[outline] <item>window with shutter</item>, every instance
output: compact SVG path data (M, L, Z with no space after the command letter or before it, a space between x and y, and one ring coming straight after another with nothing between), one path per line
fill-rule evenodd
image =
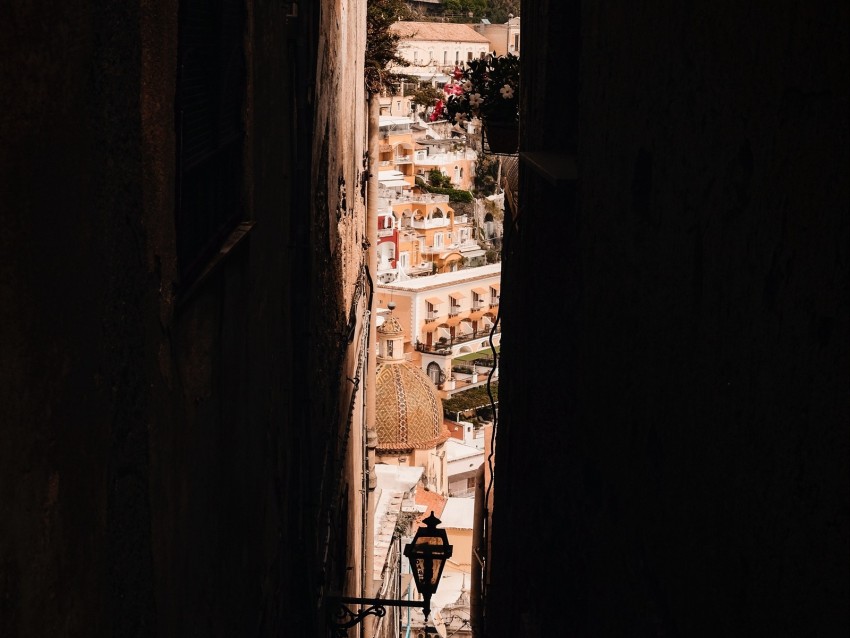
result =
M245 13L244 0L184 0L180 3L179 24L179 54L176 99L177 168L176 232L181 284L191 281L242 218L243 150L244 131L243 106L246 91L244 40Z

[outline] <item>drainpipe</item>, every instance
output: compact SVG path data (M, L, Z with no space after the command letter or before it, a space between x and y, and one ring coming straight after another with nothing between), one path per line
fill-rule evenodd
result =
M485 479L484 464L476 471L476 482L474 504L474 511L472 545L472 561L470 595L470 616L473 638L483 637L483 619L482 580L484 568L483 562L487 559L487 554L484 539L485 516L486 512L484 483Z
M376 362L376 318L374 304L374 296L370 295L373 305L369 308L371 320L369 327L365 398L366 404L366 440L368 487L367 524L363 532L365 538L366 554L364 562L363 597L370 597L374 596L373 585L374 561L375 489L377 482L375 472L375 450L377 443L377 436L375 426L376 400L375 382ZM368 244L367 254L369 274L374 286L377 270L377 245L379 138L379 96L370 94L368 98L368 171L366 211L366 230L365 234ZM374 617L369 617L366 622L364 635L371 636L374 632Z

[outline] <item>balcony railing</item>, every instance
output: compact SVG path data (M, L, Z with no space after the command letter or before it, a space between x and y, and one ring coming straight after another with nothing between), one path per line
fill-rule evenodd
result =
M423 159L417 159L417 163L424 166L431 165L439 165L464 160L475 160L477 156L475 151L468 150L466 151L439 153L427 156Z
M428 322L434 321L438 318L439 314L438 312L434 311L430 311L426 313L426 321L430 321Z
M494 307L499 305L499 297L494 297L490 299L490 304L489 302L490 307Z
M377 233L377 236L381 238L386 237L392 236L394 229L392 228L388 228L386 229L379 229Z
M449 310L448 316L450 317L454 317L460 314L461 310L462 309L458 306L451 306Z
M412 227L416 229L425 229L446 227L450 224L448 218L431 218L433 219L413 220L412 223Z
M418 352L448 355L453 354L451 347L475 340L489 337L491 331L488 327L487 329L480 329L468 334L457 335L453 338L446 339L445 341L429 345L417 341L415 348ZM501 329L497 329L495 334L500 334Z
M475 311L483 309L484 305L482 301L478 300L480 301L473 301L471 305L471 311Z
M392 192L387 191L379 194L379 196L394 200L393 203L448 203L450 199L448 195L426 193L409 195L396 194Z

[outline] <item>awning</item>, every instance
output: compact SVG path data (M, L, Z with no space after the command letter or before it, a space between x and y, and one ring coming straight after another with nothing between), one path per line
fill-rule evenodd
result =
M449 292L449 296L455 299L461 299L466 298L466 294L460 291Z
M441 298L435 297L429 297L431 298L426 298L425 301L431 304L436 306L437 305L443 304L444 302Z
M446 321L445 323L450 326L456 326L460 323L461 319L458 315L454 317L449 317Z
M379 180L380 184L385 187L398 187L411 186L406 180L390 179L392 180Z
M476 288L472 288L472 291L481 296L486 295L488 292L488 288L484 287L474 287Z
M492 283L494 284L490 284L490 288L491 288L498 292L500 289L500 283Z

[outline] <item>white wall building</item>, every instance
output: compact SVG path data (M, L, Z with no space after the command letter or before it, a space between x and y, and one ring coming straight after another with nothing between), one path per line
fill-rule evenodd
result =
M391 31L401 37L398 48L399 55L408 62L408 66L396 70L425 80L450 73L455 67L475 58L480 58L490 52L490 40L466 24L418 22L398 21L391 26Z
M375 293L377 308L387 308L390 302L395 304L394 314L403 329L405 351L413 363L417 363L441 391L441 396L446 397L461 389L484 384L490 369L468 362L466 372L453 371L455 358L476 353L486 356L490 348L489 338L499 308L501 263L452 272L377 285ZM501 334L497 332L493 336L493 344L499 347Z

